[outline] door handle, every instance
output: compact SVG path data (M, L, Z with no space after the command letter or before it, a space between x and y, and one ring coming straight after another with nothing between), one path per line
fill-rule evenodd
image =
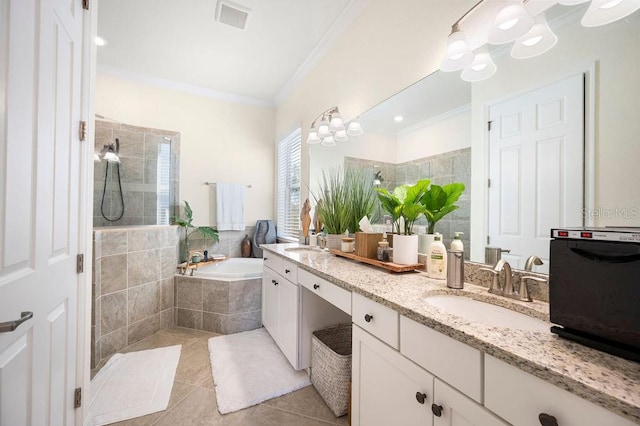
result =
M0 333L5 332L11 332L13 331L24 322L32 318L33 316L33 312L24 311L26 312L21 312L21 318L17 320L0 323Z

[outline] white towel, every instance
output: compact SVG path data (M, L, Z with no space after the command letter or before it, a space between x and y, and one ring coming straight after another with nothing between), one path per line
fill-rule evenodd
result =
M244 199L245 185L232 183L216 183L216 209L217 231L230 230L245 230L244 209Z

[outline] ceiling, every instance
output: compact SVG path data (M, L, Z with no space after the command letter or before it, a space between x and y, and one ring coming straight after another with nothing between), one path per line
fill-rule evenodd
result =
M158 81L186 84L213 93L235 96L248 102L270 106L278 103L335 38L363 8L364 0L236 0L232 2L221 0L101 0L98 12L98 35L107 40L107 45L98 49L98 72L102 72L134 77L138 80L148 78ZM250 10L246 28L242 30L216 21L216 5L220 1Z

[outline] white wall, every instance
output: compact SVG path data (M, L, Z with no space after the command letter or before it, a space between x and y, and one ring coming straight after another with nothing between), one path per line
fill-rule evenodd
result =
M193 208L195 225L211 225L209 186L204 185L204 181L223 182L238 182L253 185L246 191L245 208L245 224L254 226L256 219L274 219L273 199L274 189L274 133L275 113L273 109L232 103L133 82L106 75L97 75L96 113L129 124L181 132L180 201L187 200Z
M476 155L488 151L488 141L486 126L488 104L541 87L583 71L595 64L596 69L595 126L595 211L605 214L613 209L625 209L631 215L614 215L595 220L595 226L615 225L628 226L640 226L640 192L634 186L640 179L640 168L636 164L640 156L640 144L637 139L640 134L640 80L637 75L640 65L640 12L625 19L602 27L586 28L580 25L579 19L556 31L559 39L558 44L550 51L541 56L527 60L513 60L507 55L495 60L498 70L492 78L473 84L472 93L472 183L473 189L471 203L473 211L471 222L471 259L483 260L483 237L487 221L478 206L484 206L487 200L486 181L487 155Z
M413 126L410 131L404 131L398 135L397 144L397 164L412 160L440 154L469 147L471 146L471 107L467 106L428 120L424 122L419 126Z
M332 106L338 106L345 120L349 120L438 69L444 46L452 24L474 4L475 0L404 0L400 1L370 0L368 5L288 98L277 108L276 123L276 138L283 138L295 127L302 126L302 138L306 140L309 124L323 111ZM309 184L309 160L307 146L303 143L303 183Z

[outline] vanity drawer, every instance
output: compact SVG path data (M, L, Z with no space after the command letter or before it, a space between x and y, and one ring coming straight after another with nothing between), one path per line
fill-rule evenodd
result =
M265 251L263 253L263 265L268 267L276 273L281 274L282 267L284 259L281 257L272 253Z
M280 274L287 279L293 283L297 283L298 281L297 277L298 271L297 265L291 261L286 259L282 259L282 264Z
M307 271L300 269L297 273L298 283L302 285L311 291L346 313L351 315L351 292L312 274Z
M353 293L353 315L352 313L353 322L397 350L399 346L398 328L399 322L399 314L395 311L389 308L371 300L359 294Z
M555 386L491 356L485 354L485 406L490 410L514 425L531 426L537 426L541 425L539 417L542 413L555 417L559 426L601 426L605 425L626 426L632 426L634 423L574 395L567 391Z
M481 403L482 387L482 352L417 322L402 316L400 320L400 352L427 370L474 400Z

